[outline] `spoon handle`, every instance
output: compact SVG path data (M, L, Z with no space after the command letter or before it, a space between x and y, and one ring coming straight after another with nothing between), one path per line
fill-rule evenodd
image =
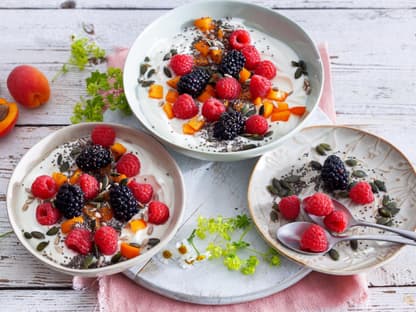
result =
M416 241L411 240L400 236L388 235L351 235L353 236L348 236L337 238L336 241L337 242L348 240L370 240L383 241L397 243L408 245L416 246Z
M381 229L398 234L402 236L416 241L416 233L412 231L399 229L397 228L389 227L387 226L374 223L367 222L365 221L359 220L356 225L359 225L371 227Z

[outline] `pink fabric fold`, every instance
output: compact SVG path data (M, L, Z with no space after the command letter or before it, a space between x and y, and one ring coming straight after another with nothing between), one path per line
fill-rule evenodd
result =
M277 311L281 312L298 311L345 311L349 306L364 303L368 296L367 289L367 282L364 276L360 275L348 276L336 276L313 272L298 283L287 289L271 296L245 303L220 306L197 305L173 300L154 293L136 284L121 274L103 277L98 280L98 302L100 311L109 311L113 312L122 311L150 311L154 312L177 311L186 312L190 311L215 312L256 311ZM334 123L336 119L332 89L329 56L326 44L319 44L319 48L324 68L324 87L319 107ZM108 66L123 68L128 51L126 48L120 48L112 55L108 56ZM96 280L75 277L73 283L74 289L83 289L97 286Z

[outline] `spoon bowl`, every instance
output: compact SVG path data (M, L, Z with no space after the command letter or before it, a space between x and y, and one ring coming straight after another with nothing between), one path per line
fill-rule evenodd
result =
M276 233L277 238L281 244L290 249L299 253L310 255L322 255L327 253L333 246L342 241L349 240L373 240L390 242L416 246L416 241L405 238L399 236L391 235L354 235L334 236L330 234L327 230L323 229L327 238L328 243L327 250L320 252L310 252L300 249L300 242L302 235L313 223L307 222L292 222L280 227Z

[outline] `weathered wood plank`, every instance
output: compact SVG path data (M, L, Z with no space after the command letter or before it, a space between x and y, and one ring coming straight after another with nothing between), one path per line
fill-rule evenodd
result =
M334 89L336 108L342 122L352 122L352 115L360 117L355 122L365 122L383 124L387 121L408 124L415 124L416 110L414 94L414 81L416 81L416 68L414 30L416 26L416 10L331 10L280 10L285 14L292 18L309 31L316 41L328 41L332 62ZM68 58L69 38L72 33L82 34L81 26L83 22L94 24L100 44L109 50L114 46L129 46L146 25L165 12L160 10L141 11L121 10L81 10L76 12L68 10L0 10L3 40L2 55L0 62L0 96L9 97L5 83L8 74L13 67L23 62L35 65L50 78L58 71L62 63ZM55 116L47 121L53 124L68 124L74 103L83 95L85 73L74 72L62 77L52 85L52 98L49 104L37 110L23 110L18 124L45 124L45 116ZM48 23L44 23L44 14L48 15ZM26 23L15 23L23 19ZM384 35L376 37L377 32Z
M339 9L362 8L414 8L415 4L412 0L400 0L396 1L388 0L340 0L336 1L320 0L282 0L278 1L274 0L257 0L253 2L269 7L278 8L335 8ZM131 0L111 1L89 0L72 1L75 3L75 8L112 8L117 9L134 8L138 9L147 8L172 8L185 3L193 2L195 0L172 0L168 1L160 0L143 0L141 1ZM44 0L40 2L32 0L3 0L0 4L0 8L64 8L69 6L68 1L62 0Z

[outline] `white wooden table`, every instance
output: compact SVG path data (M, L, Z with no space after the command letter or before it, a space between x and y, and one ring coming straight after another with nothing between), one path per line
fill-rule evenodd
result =
M277 9L306 28L317 42L328 41L330 51L338 123L358 126L382 136L393 142L416 163L416 26L416 2L411 0L341 0L337 1L319 0L264 0L255 2ZM77 0L75 9L61 9L72 5L62 0L27 1L1 0L0 5L0 33L1 37L0 60L0 97L10 98L6 86L6 80L9 73L15 66L25 63L35 65L51 79L69 57L69 38L73 33L82 35L82 23L94 23L98 42L109 51L113 46L130 46L135 38L148 24L171 8L188 1L138 0L103 1L97 0ZM71 277L51 271L37 261L20 245L13 235L0 240L0 311L92 311L97 306L95 291L79 292L71 290ZM6 138L0 139L0 234L10 230L5 207L5 195L8 181L16 164L24 153L39 140L59 128L68 124L73 105L84 92L84 79L88 73L68 73L52 85L52 98L46 106L33 110L22 109L17 128ZM416 311L416 278L415 249L406 248L394 262L368 273L369 290L370 296L366 307L350 307L350 311Z

